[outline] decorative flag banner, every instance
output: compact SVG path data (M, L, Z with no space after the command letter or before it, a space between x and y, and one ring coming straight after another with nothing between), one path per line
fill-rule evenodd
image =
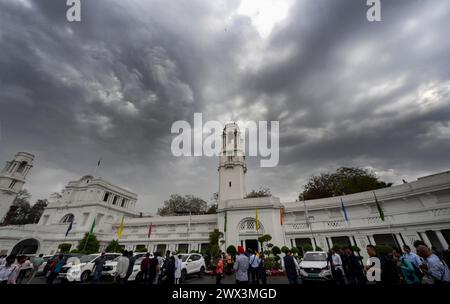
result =
M375 203L380 217L383 222L385 219L384 212L379 202L378 201L377 197L375 193L376 192L373 192L375 200Z
M121 237L123 231L124 225L124 217L123 215L120 226L119 227L117 235L118 239Z
M91 234L93 234L96 223L96 218L94 218L94 219L89 232L89 236Z
M260 228L259 224L258 209L256 209L256 214L255 218L256 224L256 229L258 232Z
M280 208L280 224L283 225L284 210L283 208Z
M65 237L67 237L69 233L72 229L73 224L73 220L71 221L70 222L70 223L66 232Z
M152 223L150 223L148 233L148 238L150 239L152 231Z
M227 211L225 211L224 220L224 232L228 231L227 230Z
M348 223L349 219L348 218L346 206L345 206L343 201L341 197L340 201L341 199L341 207L344 217L345 221L347 221Z

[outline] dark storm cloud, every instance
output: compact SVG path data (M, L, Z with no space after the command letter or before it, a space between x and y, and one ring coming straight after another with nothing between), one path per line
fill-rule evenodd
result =
M155 210L170 193L193 193L207 199L217 190L217 160L205 158L174 158L170 151L170 125L181 118L192 122L194 112L204 112L204 119L280 120L280 165L275 168L259 168L256 160L249 158L248 189L267 186L284 199L292 199L309 175L343 165L368 166L384 178L395 182L424 174L447 170L450 166L450 80L449 59L450 41L447 37L450 20L448 1L382 1L382 23L367 23L365 1L293 1L286 18L276 24L268 38L261 37L251 17L237 13L241 1L82 1L82 23L68 23L65 18L65 1L4 1L0 2L0 121L2 130L0 158L6 160L19 149L37 154L35 169L27 187L37 196L44 196L61 187L69 180L92 171L99 157L103 159L99 174L138 193L140 209Z

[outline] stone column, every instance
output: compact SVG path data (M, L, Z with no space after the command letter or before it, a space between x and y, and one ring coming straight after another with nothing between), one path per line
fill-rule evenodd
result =
M442 234L440 230L435 230L436 235L438 238L444 250L447 250L449 246L449 245L446 240Z
M427 236L425 232L418 232L422 237L423 241L427 244L427 246L431 248L432 245L431 242Z

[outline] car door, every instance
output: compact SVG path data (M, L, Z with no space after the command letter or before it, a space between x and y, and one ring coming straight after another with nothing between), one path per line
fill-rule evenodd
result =
M189 255L188 259L186 260L187 262L186 269L188 274L190 274L194 272L195 272L195 261L193 259L193 255Z
M192 268L194 269L191 271L195 273L200 271L201 264L200 261L200 256L198 254L194 254L189 258L191 258L193 262L191 263L193 264Z

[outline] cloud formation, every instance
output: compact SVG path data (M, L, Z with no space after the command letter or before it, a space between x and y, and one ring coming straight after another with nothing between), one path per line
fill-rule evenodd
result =
M103 158L100 175L139 194L138 208L154 212L171 193L194 194L208 200L217 189L217 158L174 158L170 151L170 125L177 120L192 121L194 112L203 112L205 120L280 120L280 165L274 168L259 168L257 159L248 159L247 190L266 186L284 200L295 200L297 193L310 175L344 165L369 167L389 182L400 182L402 178L410 180L425 174L448 170L450 166L450 41L447 36L450 23L450 3L445 0L428 1L412 0L382 1L382 22L372 24L366 20L366 0L344 1L219 1L125 1L113 0L82 1L82 23L68 23L65 18L65 1L1 0L0 5L0 159L6 162L16 151L23 150L36 154L35 164L27 186L36 199L47 196L70 180L93 171L98 159Z

